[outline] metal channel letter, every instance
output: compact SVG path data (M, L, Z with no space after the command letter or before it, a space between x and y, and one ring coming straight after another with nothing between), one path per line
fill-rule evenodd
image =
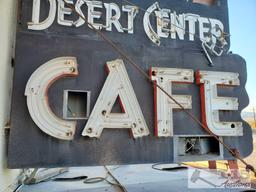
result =
M181 108L170 99L170 98L154 85L154 95L155 121L155 132L158 137L168 137L173 136L173 109L179 109ZM193 83L194 79L193 74L193 70L188 69L168 68L164 68L152 67L150 71L150 75L152 80L156 82L159 86L168 91L169 94L172 95L172 83ZM192 109L192 97L189 95L173 95L176 101L178 101L184 108L188 109Z
M60 139L67 140L71 140L73 139L76 127L76 121L66 121L56 116L52 111L49 106L47 93L50 86L57 80L63 77L70 76L78 76L77 62L75 57L60 57L49 61L38 68L31 76L27 83L25 91L25 96L27 96L27 106L31 117L35 123L42 131L51 136Z
M196 80L200 87L202 118L203 123L215 134L219 136L243 136L243 131L242 122L221 122L219 119L219 110L238 110L238 99L233 97L219 97L217 94L217 85L230 86L239 86L240 84L239 78L239 73L221 72L198 71L196 75Z
M40 4L41 0L33 0L33 6L32 17L32 21L30 22L28 22L28 29L33 30L42 30L46 29L51 26L54 21L56 12L56 1L54 0L48 0L50 5L50 8L48 16L46 19L40 22L39 20L40 16Z
M99 138L104 128L111 128L115 129L119 128L126 129L131 129L133 137L136 138L149 135L149 131L137 99L131 83L124 65L123 61L118 59L107 63L107 67L109 71L109 74L107 78L99 96L87 123L82 133L83 136L95 137ZM111 113L112 108L115 102L118 97L119 97L123 113Z

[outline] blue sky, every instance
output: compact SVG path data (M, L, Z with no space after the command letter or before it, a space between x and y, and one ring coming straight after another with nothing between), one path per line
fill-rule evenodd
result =
M247 62L247 83L246 87L250 100L250 109L252 106L256 107L256 58L255 60L256 54L256 37L253 35L256 35L256 0L228 0L229 10L230 33L231 35L231 46L230 51L237 54L241 55Z

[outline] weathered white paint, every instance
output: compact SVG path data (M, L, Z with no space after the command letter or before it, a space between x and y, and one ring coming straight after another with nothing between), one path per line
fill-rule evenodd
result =
M123 5L122 7L122 11L125 12L127 12L128 22L128 24L127 29L123 28L123 30L127 31L129 34L133 34L134 32L134 20L139 11L139 8L134 6L128 5Z
M0 191L7 189L7 187L15 181L16 177L19 172L18 170L10 170L6 168L6 146L4 134L4 128L9 121L10 115L10 111L12 78L12 74L11 59L13 52L14 37L16 26L16 6L17 0L10 0L6 1L2 0L4 1L0 1L0 21L1 25L0 36L0 59L1 57L0 64L0 69L1 67L0 74L0 130L1 134L0 139Z
M137 99L131 83L124 65L123 61L119 59L113 61L107 62L107 67L109 71L109 74L106 80L99 96L88 121L82 133L83 136L95 137L99 138L104 128L116 128L131 129L134 138L142 137L149 135L149 130L140 107L139 103ZM119 97L123 111L123 113L112 113L111 111L118 97Z
M152 13L160 9L158 2L156 2L150 6L146 11L143 18L143 24L145 32L149 39L154 43L158 45L160 45L160 38L159 34L156 33L153 28L150 22L150 17L151 13ZM158 30L159 33L162 30Z
M191 41L195 41L195 35L199 35L200 39L204 44L204 46L211 50L216 56L220 56L224 50L218 51L215 50L217 40L222 42L221 48L224 48L227 44L222 32L224 32L224 24L219 20L212 18L200 17L202 16L189 13L184 13L178 14L171 9L161 8L159 3L156 2L148 7L143 17L143 25L146 36L155 44L160 45L162 38L178 39L183 40L189 39ZM65 2L75 7L75 9L82 17L86 18L88 22L98 30L113 31L113 28L120 33L126 32L129 34L135 34L134 28L135 18L139 11L138 6L122 5L122 7L114 3L102 3L105 1L93 1L79 0L75 2L72 0L66 0ZM84 18L80 18L75 21L64 19L64 15L71 15L72 13L71 9L65 6L64 0L53 1L55 0L49 0L49 13L48 17L43 19L43 21L39 21L40 15L40 4L41 0L33 0L32 20L28 24L28 29L33 30L44 30L50 27L53 23L57 14L57 24L69 27L74 26L79 27L85 24ZM85 3L87 7L87 17L83 17L85 16L81 8ZM127 24L121 23L122 18L126 16L127 14ZM187 30L189 33L189 37L184 36ZM155 22L151 20L156 20L156 25L152 26ZM103 15L104 11L105 8L105 20ZM199 30L195 30L197 26Z
M57 20L58 24L65 26L71 26L73 25L73 21L68 20L64 18L66 14L67 16L72 14L72 10L70 8L66 7L64 1L60 0L58 0L58 18ZM73 1L71 0L66 0L66 3L71 4L73 4ZM55 16L54 14L53 17Z
M56 81L61 78L69 76L78 76L77 61L75 57L60 57L51 60L40 66L31 76L26 86L25 93L27 100L27 104L31 117L40 129L46 133L56 138L67 140L72 140L74 136L76 127L76 121L66 121L56 116L52 111L49 105L47 97L47 93L50 86Z
M84 136L95 137L99 138L104 128L116 128L131 129L134 138L136 138L149 135L149 131L144 118L128 75L122 60L118 59L107 63L109 74L82 134ZM76 125L76 121L66 121L56 116L49 107L47 96L47 91L51 84L58 79L65 76L78 76L77 62L75 57L60 57L51 60L39 67L31 76L26 86L25 94L27 97L27 104L31 117L38 127L47 134L59 139L72 140L74 135ZM202 121L213 133L219 136L241 136L243 131L241 122L220 122L219 117L219 110L238 110L238 98L228 97L219 97L217 94L217 85L232 86L239 86L239 73L204 71L198 71L196 74L196 83L200 85ZM155 132L158 137L168 137L173 136L173 110L182 108L165 95L156 85L158 85L172 95L172 83L194 83L194 73L192 69L169 68L151 67L150 72L151 80L155 81L154 88L155 122ZM178 102L186 109L192 109L192 96L188 95L173 95L173 98ZM111 113L112 108L118 96L124 113Z
M100 1L86 1L86 6L87 4L88 10L87 15L88 21L92 26L99 30L101 30L103 26L104 25L95 22L95 19L100 19L102 15L102 12L94 10L98 8L99 9L103 7L103 3ZM82 19L83 24L85 21L81 18L79 16L79 19ZM92 27L90 26L89 26L90 28ZM83 15L82 11L81 12ZM86 18L85 16L84 18Z
M219 136L243 136L243 131L242 122L226 122L220 121L219 116L219 110L225 110L232 111L238 110L238 98L232 97L222 97L218 96L218 92L217 87L218 85L227 86L239 86L240 84L239 77L238 73L223 72L203 71L197 71L197 84L200 84L201 101L203 101L202 107L203 105L202 111L203 117L202 119L204 124L206 124L209 129L215 134Z
M175 98L175 100L181 104L184 108L188 109L192 109L192 96L188 95L172 95L172 84L176 82L177 83L193 83L194 79L193 74L193 70L189 69L168 68L152 67L151 72L151 79L154 81L171 95ZM154 97L157 99L154 99L155 110L155 126L156 132L158 137L168 137L173 136L173 109L180 109L180 107L173 101L164 94L161 90L154 86Z
M114 25L117 31L121 33L125 32L124 31L119 21L119 20L121 16L121 12L117 4L113 3L104 3L104 5L106 9L106 30L108 31L112 31L112 25ZM114 15L113 13L114 11Z
M28 22L28 29L35 30L43 30L49 27L53 22L55 17L56 9L56 4L55 0L49 0L50 6L49 14L47 18L45 20L41 21L39 21L40 15L40 0L33 0L33 6L32 17L32 21L30 22Z

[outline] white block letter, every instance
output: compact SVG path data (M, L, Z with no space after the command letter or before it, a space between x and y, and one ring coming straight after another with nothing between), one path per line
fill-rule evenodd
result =
M51 26L55 18L56 10L56 1L54 0L49 0L50 6L49 14L47 18L43 21L40 22L39 20L40 16L40 4L41 0L33 0L33 6L32 17L32 21L30 22L28 22L28 29L35 30L42 30L46 29L50 26Z
M158 2L156 2L148 8L145 13L143 19L143 24L145 32L151 41L158 45L160 45L160 38L156 32L154 30L150 22L150 17L152 13L156 10L160 10Z
M25 92L25 96L27 96L27 104L30 115L36 125L43 131L49 135L59 139L68 140L72 140L74 136L76 125L76 121L66 121L58 117L54 114L50 108L48 101L47 93L50 86L57 80L63 77L68 76L78 76L77 64L76 59L72 57L61 57L49 61L38 68L31 76L26 86Z
M194 41L195 29L195 24L197 21L197 19L201 16L189 13L187 13L186 15L185 13L185 18L187 22L188 20L189 28L189 39L190 41Z
M170 29L166 29L169 27L170 23L170 10L168 9L162 9L159 11L155 11L155 13L157 20L157 33L159 37L167 38L170 34Z
M210 31L210 26L206 27L208 26L205 26L205 24L210 24L210 20L207 18L203 17L199 17L198 19L199 25L199 35L200 39L206 41L204 42L209 42L211 41L211 37L208 36L208 34Z
M185 108L190 110L192 107L192 99L190 95L172 95L172 83L176 82L181 83L193 83L194 79L193 78L193 70L186 69L168 68L160 68L152 67L151 70L151 79L157 83L161 87L165 90L167 90L169 94ZM154 89L155 123L155 134L159 137L166 137L173 136L173 109L180 109L180 107L172 100L158 88L157 88L155 84Z
M99 138L104 128L120 128L131 129L134 138L136 138L149 135L149 131L135 94L133 89L123 62L122 60L114 60L116 61L107 62L107 66L109 71L109 74L107 78L99 96L93 110L87 123L83 131L82 135L84 136L95 137ZM111 113L111 110L118 96L119 96L124 113Z
M86 2L83 0L77 0L76 4L75 5L75 9L80 15L84 18L80 18L82 17L77 18L79 19L73 23L76 27L80 27L81 26L85 23L84 19L82 19L85 18L85 17L81 9L82 5Z
M138 7L135 6L125 5L123 6L122 7L123 12L127 12L128 14L128 25L126 30L127 30L129 34L133 34L134 32L134 20L138 12Z
M240 122L220 122L219 117L219 110L238 110L238 99L233 97L217 97L217 85L230 86L237 86L241 83L238 78L239 74L235 73L223 72L198 71L196 77L197 84L200 84L201 106L202 116L202 120L203 124L207 126L210 130L210 131L219 136L242 136L243 132L242 123Z
M185 14L181 14L177 15L175 11L174 13L171 13L171 37L172 39L176 39L176 32L178 35L179 39L184 40L185 30Z
M58 24L66 26L71 26L73 25L73 21L67 20L64 19L65 15L71 15L72 11L70 8L66 7L65 8L65 4L63 0L58 0L58 18L57 20ZM70 4L74 4L73 1L74 0L65 0L66 3Z
M102 14L101 12L97 11L95 11L95 8L102 8L102 2L100 1L86 1L86 3L88 7L88 13L87 18L88 16L88 22L92 25L98 30L101 30L103 26L101 25L103 24L96 23L95 24L94 19L100 19ZM92 27L90 26L89 26L90 28Z
M121 17L121 13L119 7L114 3L104 3L104 5L106 9L106 30L108 31L112 31L112 23L115 26L118 32L124 32L124 31L119 21L120 17ZM115 15L112 15L113 10L115 13Z

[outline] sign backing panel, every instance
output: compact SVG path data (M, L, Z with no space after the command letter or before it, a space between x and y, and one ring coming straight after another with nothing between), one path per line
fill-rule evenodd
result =
M8 160L8 166L12 168L101 165L110 164L127 164L165 162L172 162L177 161L175 150L178 146L175 137L197 136L207 136L207 133L181 110L174 110L173 115L174 128L173 133L174 137L160 137L154 136L154 92L151 84L133 67L124 61L127 72L151 135L135 139L129 136L129 129L104 129L99 139L86 137L81 135L88 120L77 120L76 131L73 140L67 141L54 138L41 131L33 121L28 110L24 93L27 82L32 74L43 64L52 59L65 56L71 56L77 59L79 75L75 77L66 77L55 82L48 91L48 99L50 107L57 116L63 118L63 104L64 90L77 90L90 91L90 110L94 107L108 74L105 69L105 64L121 57L112 48L87 26L73 27L64 26L57 23L57 8L55 21L46 29L37 31L28 29L27 22L31 22L32 14L32 1L24 0L20 3L21 13L20 21L17 32L14 82L12 103L11 126ZM230 111L220 112L220 120L241 121L240 111L248 105L248 97L245 90L245 85L247 76L245 61L239 56L225 53L220 57L212 57L214 64L213 68L209 65L201 46L201 40L189 41L189 35L185 34L184 40L167 38L161 38L160 47L151 41L145 33L143 22L144 12L140 10L134 20L134 34L122 33L118 32L113 24L112 31L101 30L138 63L143 70L148 73L150 67L158 67L191 69L195 72L199 70L229 72L239 73L240 86L232 88L221 88L217 91L219 96L237 97L239 102L239 111ZM223 24L225 31L229 32L226 0L220 1L221 6L209 7L184 1L169 1L161 0L160 4L161 8L168 8L179 13L190 13L197 14L202 17L219 19ZM252 136L251 129L247 123L243 122L243 136L237 137L223 137L224 142L232 148L238 149L242 156L248 156L252 150ZM200 86L194 84L176 84L171 88L174 95L192 95L192 109L188 109L198 118L201 118ZM41 20L47 16L49 11L49 4L45 1L41 1ZM153 1L131 1L146 9L156 2ZM232 158L228 152L224 150L222 156L210 157L216 159L227 159ZM103 1L108 3L113 2L121 8L125 3L121 1ZM104 23L106 10L102 8L103 18L97 22ZM125 26L127 17L123 16L120 20L121 24ZM75 20L79 18L73 14L68 19ZM205 157L195 156L193 160L200 160ZM87 14L85 5L83 8L85 15ZM153 27L155 20L151 18Z

